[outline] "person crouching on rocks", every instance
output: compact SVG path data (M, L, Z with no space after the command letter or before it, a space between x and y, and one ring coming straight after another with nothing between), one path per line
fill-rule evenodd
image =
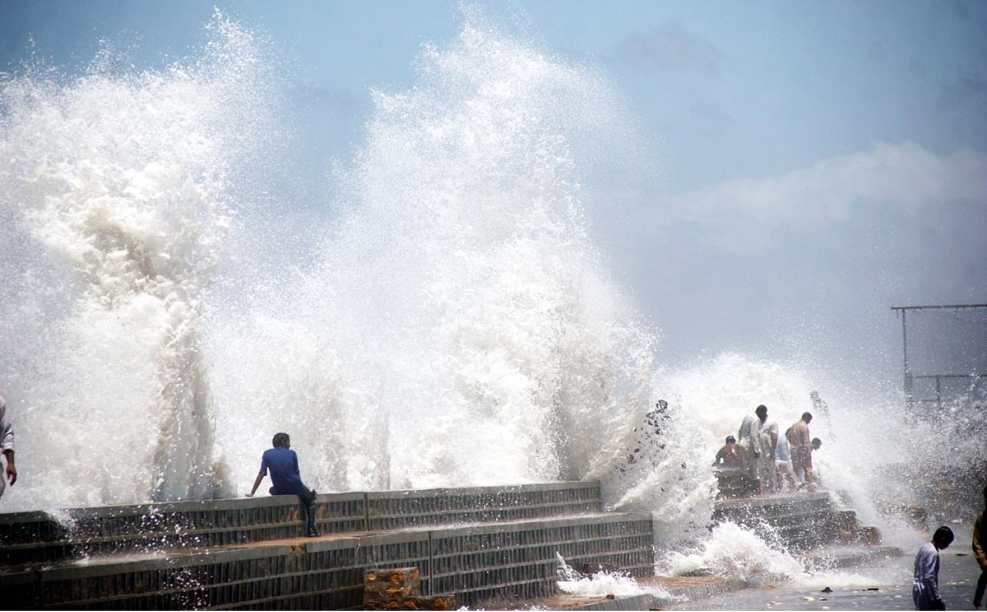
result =
M269 490L272 495L298 495L303 505L306 525L306 537L319 537L315 522L315 507L316 493L314 489L310 489L304 485L300 477L297 455L294 451L290 450L290 437L285 433L277 433L273 439L273 448L267 450L263 453L260 471L256 478L251 491L246 497L252 497L270 468L273 486Z
M726 437L725 444L717 453L712 467L719 467L741 469L745 468L745 461L743 451L737 443L733 435Z

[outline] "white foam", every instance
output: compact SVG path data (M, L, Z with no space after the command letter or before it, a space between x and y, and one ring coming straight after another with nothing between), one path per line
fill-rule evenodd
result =
M791 580L804 574L803 566L785 551L770 546L754 534L730 522L725 522L713 528L710 537L691 552L670 551L658 562L658 571L663 574L678 576L698 573L737 577L743 579L770 577Z
M560 590L568 594L585 597L591 597L604 596L625 597L648 594L665 599L673 599L670 593L660 586L642 586L631 576L621 572L601 571L588 576L581 576L570 567L561 556L557 555L561 579L557 583Z
M13 507L50 507L210 496L230 488L214 438L207 366L201 355L201 308L231 215L227 195L230 167L249 142L239 125L264 115L257 96L262 75L252 68L259 60L250 34L217 14L210 26L215 36L198 61L135 74L120 73L110 48L104 48L87 74L75 78L33 67L2 81L0 200L17 203L20 215L4 229L4 242L15 245L29 237L35 242L3 267L7 288L56 297L51 301L5 297L4 312L20 325L3 330L16 382L11 394L16 411L19 463L28 468L11 499ZM16 265L29 265L30 275L16 275Z

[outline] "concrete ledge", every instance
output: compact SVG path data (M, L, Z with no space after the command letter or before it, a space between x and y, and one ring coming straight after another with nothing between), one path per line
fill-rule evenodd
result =
M653 609L659 605L657 598L649 594L644 594L632 596L595 599L587 603L579 604L566 607L567 610L605 611L636 611Z
M488 487L372 492L366 493L367 513L367 529L372 531L426 526L440 524L489 522L603 511L598 482L564 482L502 487Z
M832 498L827 490L813 493L794 493L786 495L715 500L714 505L714 511L728 513L754 510L764 513L774 511L785 512L793 506L806 507L816 506L827 508L832 504Z
M304 533L297 496L266 497L115 505L102 507L70 509L58 514L67 518L61 521L44 512L0 514L0 572L6 566L56 562L80 557L128 552L231 545L296 537ZM597 512L601 512L598 482L561 482L502 487L483 487L413 491L323 493L317 496L316 522L321 532L350 533L426 527L459 523L478 523Z
M814 493L797 493L745 499L719 500L715 502L713 517L714 522L730 521L749 528L767 537L779 537L792 551L806 551L825 544L837 542L862 542L867 540L865 529L858 524L855 512L842 508L826 490ZM879 542L879 535L870 538Z
M751 584L739 578L715 578L710 580L689 585L665 585L665 588L673 598L685 598L691 601L706 599L721 594L749 588ZM658 598L660 605L668 605L675 601Z
M364 569L412 566L419 568L424 596L455 595L459 606L492 599L524 600L553 594L556 587L556 553L572 559L612 563L637 576L652 572L653 563L651 514L595 513L462 525L452 525L388 532L347 533L319 538L247 543L197 549L175 549L111 555L64 561L55 566L0 570L0 583L5 603L22 608L214 608L259 607L348 609L360 607ZM258 508L281 508L286 501L268 497ZM102 510L112 517L120 508Z

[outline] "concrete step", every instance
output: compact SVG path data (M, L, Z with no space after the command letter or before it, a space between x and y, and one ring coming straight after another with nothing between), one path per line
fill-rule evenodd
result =
M804 513L809 511L828 512L836 508L835 503L828 491L811 493L773 494L760 497L740 498L717 500L714 505L714 519L717 520L722 517L735 521L756 518L779 518L795 513Z
M278 540L303 534L300 503L295 495L219 500L171 502L72 509L60 512L61 520L42 512L0 514L0 568L126 552L211 547ZM519 486L321 494L317 497L316 522L321 533L355 533L456 524L470 524L601 512L599 482L563 482Z
M458 527L451 526L357 535L336 534L313 539L301 539L207 548L110 555L62 562L54 566L0 573L0 586L5 604L12 608L162 609L267 607L321 609L358 609L362 603L363 573L367 568L419 567L423 595L456 595L457 605L470 605L490 599L530 599L555 593L557 553L577 562L610 563L637 577L654 573L651 515L603 512L581 516L518 520Z
M874 528L861 526L853 510L845 508L833 498L828 490L813 493L778 494L754 498L719 500L714 504L713 522L730 521L753 530L767 539L780 538L785 545L794 552L807 551L823 545L837 543L879 543L880 535Z

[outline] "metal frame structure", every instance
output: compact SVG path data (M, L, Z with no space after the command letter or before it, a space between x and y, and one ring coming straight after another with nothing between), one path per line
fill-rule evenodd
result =
M910 407L916 403L935 403L937 408L941 410L943 401L942 388L942 381L950 379L978 379L987 378L987 372L979 372L963 374L936 373L914 374L910 371L908 360L907 314L908 310L949 309L987 309L987 304L966 304L962 305L938 305L916 306L892 306L890 310L900 313L902 322L904 379L904 388L906 399L906 404ZM913 388L914 380L927 379L934 380L936 393L934 398L915 399L913 395Z

